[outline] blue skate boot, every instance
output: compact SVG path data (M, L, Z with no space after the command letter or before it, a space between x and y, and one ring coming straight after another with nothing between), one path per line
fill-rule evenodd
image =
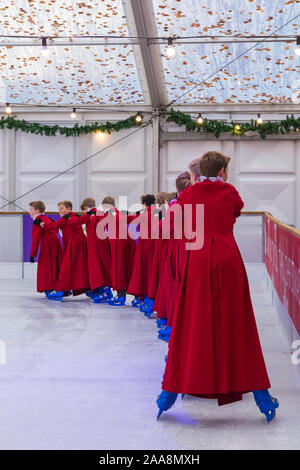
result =
M85 294L87 297L91 297L93 293L92 290L89 290L85 292Z
M131 302L132 307L138 308L140 307L142 302L139 297L136 297L135 295L135 297Z
M158 397L156 401L157 407L158 405L159 411L157 416L157 420L158 420L162 413L165 411L169 410L174 404L177 398L178 394L176 393L168 392L163 390Z
M119 297L117 296L107 301L108 305L113 306L118 306L125 307L126 297Z
M62 299L64 296L64 292L62 291L57 291L56 293L56 291L52 293L47 296L47 297L49 300L58 301L62 301Z
M147 305L147 301L148 299L146 295L143 300L142 300L140 305L139 308L140 312L142 312L143 314L144 309L144 307L145 309Z
M106 296L107 300L109 300L113 298L113 294L111 288L109 287L105 287L104 290L104 295Z
M158 318L156 321L156 322L158 329L160 329L166 326L167 322L167 318Z
M97 304L101 304L108 303L108 300L105 294L101 294L99 295L94 297L93 299L93 303Z
M49 289L51 290L47 290L45 291L45 295L48 299L48 295L54 292L54 289Z
M143 311L144 311L144 315L148 318L150 318L151 315L153 311L154 301L154 299L148 299L147 305L146 306Z
M165 328L159 330L158 335L158 339L160 339L167 342L169 341L169 339L171 332L171 327L167 326L163 327Z
M265 414L267 422L271 422L273 420L276 414L276 410L279 406L279 401L275 398L271 396L268 390L262 390L258 391L253 391L253 393L256 404L259 408L262 414Z
M107 300L106 296L104 294L104 288L102 287L98 287L97 289L93 290L91 297L91 298L93 301L93 303L105 303Z

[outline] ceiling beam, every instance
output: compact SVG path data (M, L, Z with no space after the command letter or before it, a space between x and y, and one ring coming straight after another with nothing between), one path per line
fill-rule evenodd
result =
M155 36L156 30L152 2L142 2L139 0L130 0L131 7L137 33L140 38L139 43L147 79L149 91L153 107L158 109L163 104L167 102L167 96L161 62L159 45L155 45L150 49L146 38Z
M108 36L107 38L99 37L100 38L92 37L54 38L48 39L47 47L58 46L97 46L120 45L141 45L141 40L143 44L152 45L167 44L167 38L152 37L142 34L137 33L140 38L130 37L123 37L116 38ZM296 37L290 36L245 36L241 37L225 36L216 36L182 37L179 36L173 39L174 45L195 44L214 44L237 43L258 43L281 42L296 43ZM13 39L8 37L0 39L0 47L42 47L41 39L31 38ZM141 11L144 7L139 3Z
M186 113L199 113L216 114L220 114L220 119L222 114L236 113L249 115L256 112L271 114L300 114L300 102L298 103L252 103L234 104L236 103L228 104L209 104L205 103L201 104L189 104L183 105L179 104L175 104L169 107Z

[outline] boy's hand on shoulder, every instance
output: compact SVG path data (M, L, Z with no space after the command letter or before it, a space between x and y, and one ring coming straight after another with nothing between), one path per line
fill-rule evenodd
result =
M91 216L96 215L97 211L97 209L94 208L90 209L88 212L87 210L87 214Z
M33 224L37 226L41 226L43 222L42 223L42 219L35 219L33 222Z

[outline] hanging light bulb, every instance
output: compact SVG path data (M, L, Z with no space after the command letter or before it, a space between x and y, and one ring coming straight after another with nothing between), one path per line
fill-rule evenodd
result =
M6 106L5 111L7 114L11 114L12 113L12 109L10 105L8 104L10 103L6 103Z
M296 43L295 53L296 55L300 56L300 36L297 36Z
M176 52L175 48L173 44L173 40L172 38L168 38L168 45L166 51L166 52L169 57L173 57L174 56Z
M263 123L263 119L261 117L259 113L257 116L257 120L256 121L258 125L261 125Z
M70 116L72 119L76 119L77 115L76 112L76 108L73 108L73 110L70 115Z
M135 117L135 121L138 123L142 122L143 117L141 113L139 111Z
M42 37L42 47L41 51L43 55L47 55L49 52L49 50L47 44L47 39L46 37Z
M203 124L204 120L202 117L201 113L198 115L197 122L200 126L201 125Z
M101 130L97 130L96 133L97 137L101 138L100 139L104 137L105 136L105 132Z

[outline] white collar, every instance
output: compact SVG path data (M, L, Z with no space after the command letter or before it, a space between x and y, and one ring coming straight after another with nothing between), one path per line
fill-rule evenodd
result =
M208 179L209 180L213 182L217 181L221 181L221 182L225 183L224 178L220 176L214 177L212 177L200 176L200 181L202 182Z

